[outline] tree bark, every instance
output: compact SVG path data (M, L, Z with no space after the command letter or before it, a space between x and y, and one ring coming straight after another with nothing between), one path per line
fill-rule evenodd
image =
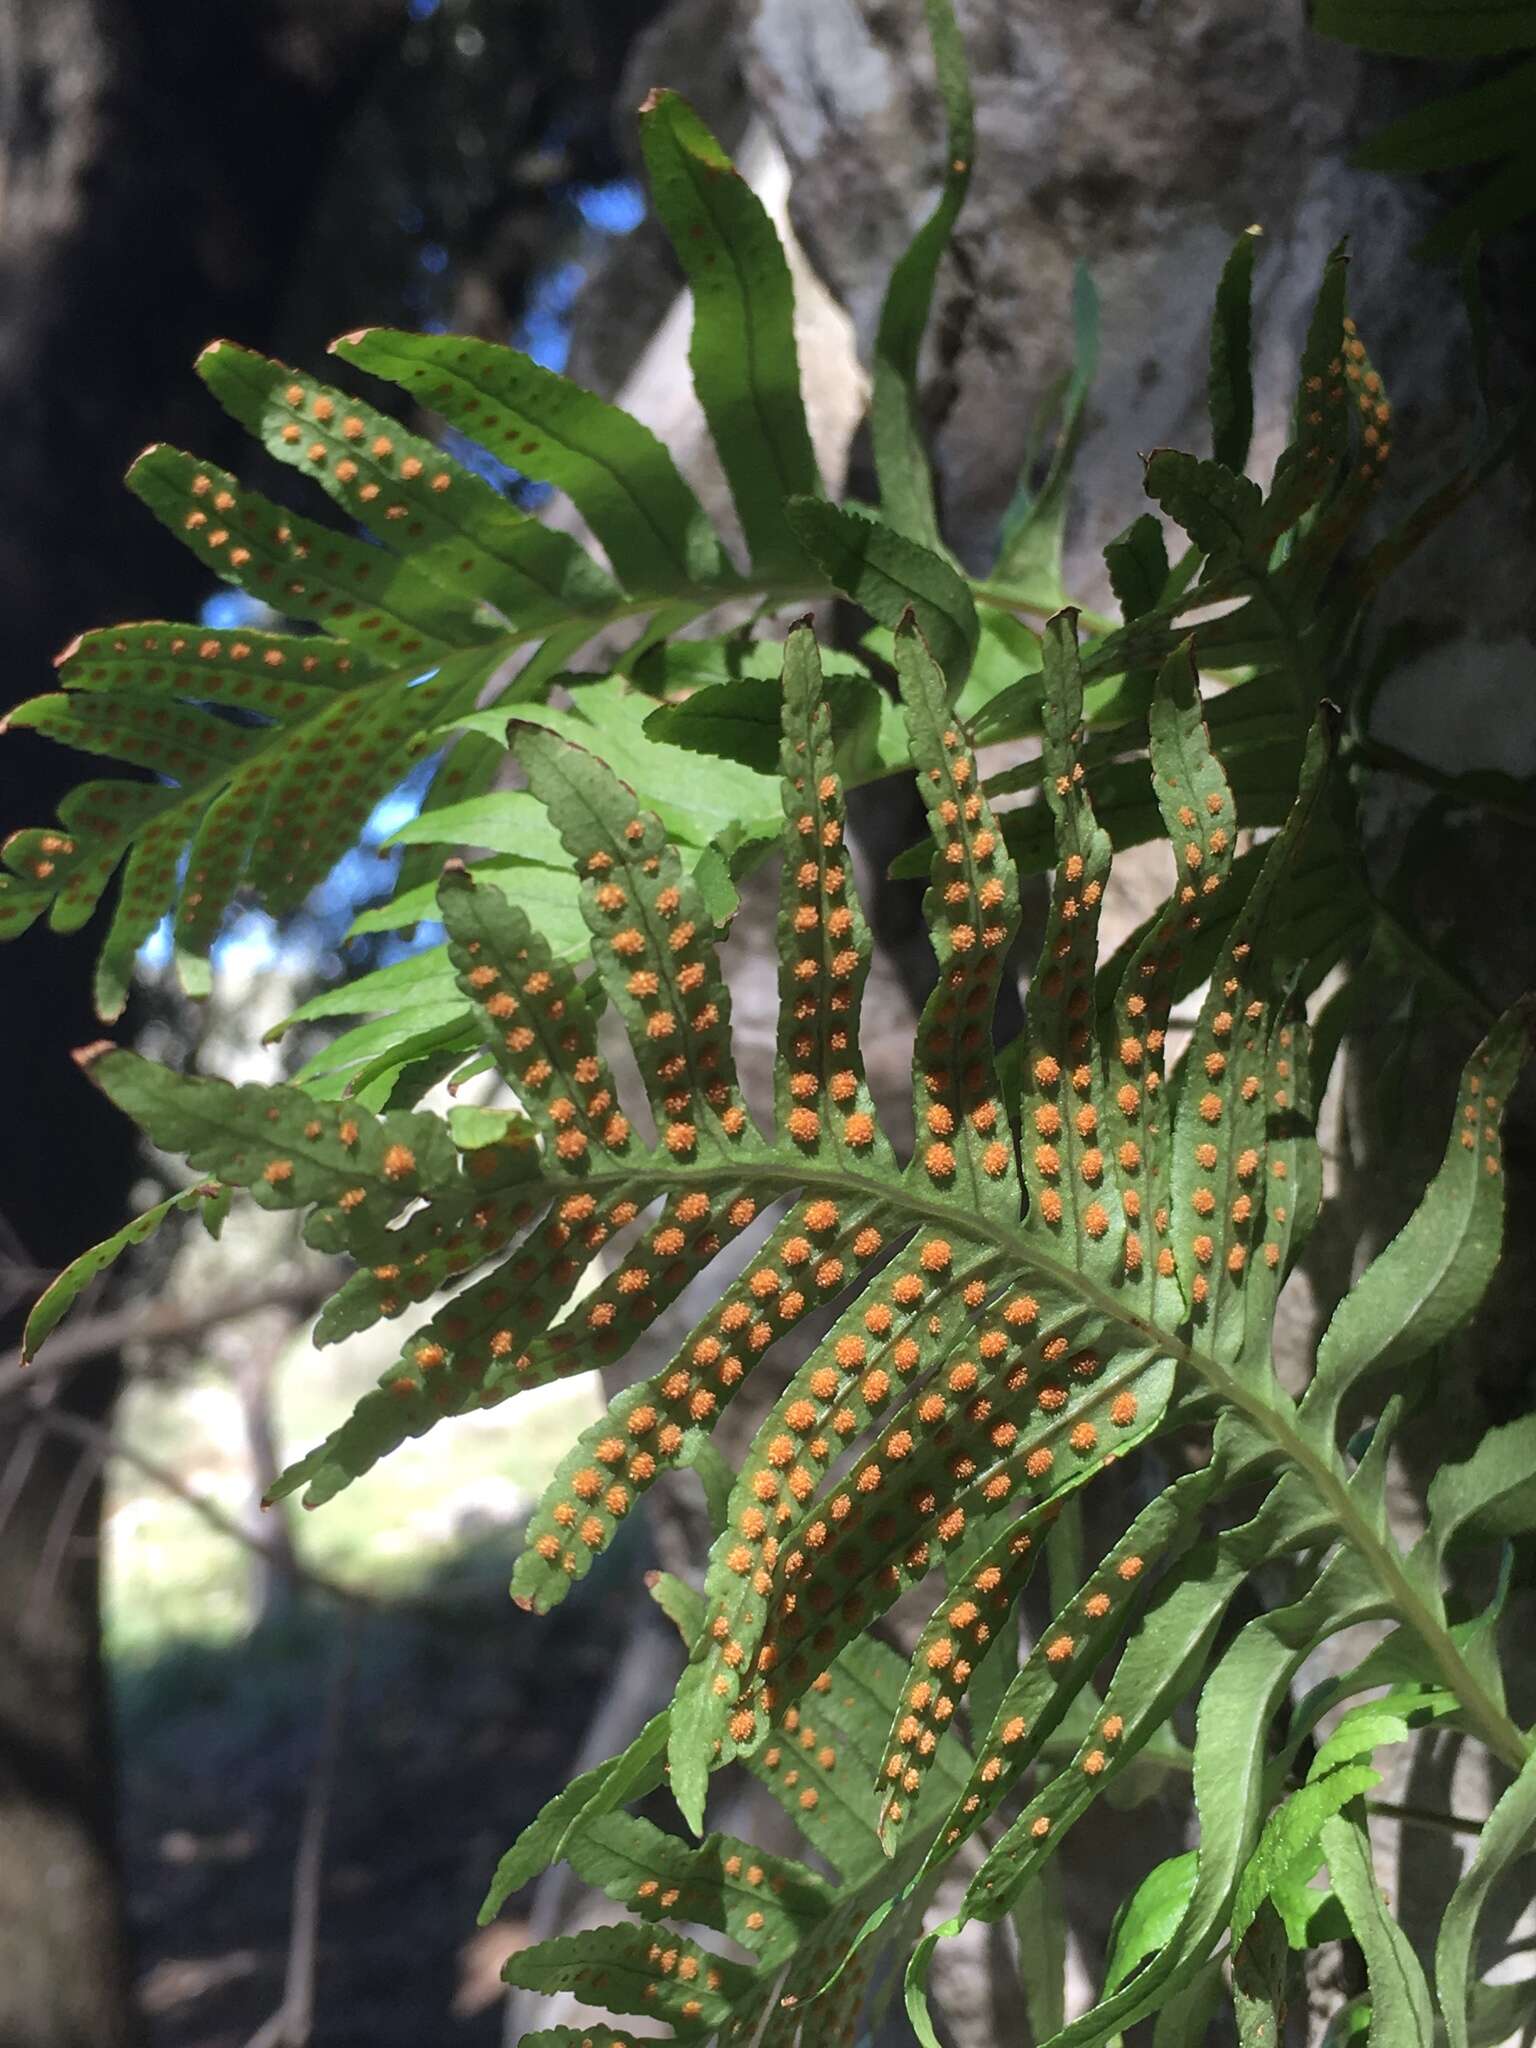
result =
M215 457L233 440L189 373L195 349L222 330L268 344L313 198L339 127L404 16L403 0L338 0L324 8L171 0L5 0L0 6L0 610L6 628L3 706L49 688L51 656L74 631L118 617L184 613L207 592L203 576L119 485L125 462L149 438L188 437ZM46 1408L10 1399L0 1418L0 2042L7 2048L125 2048L138 2038L116 1836L113 1752L99 1633L100 1472L93 1452L45 1430ZM88 996L96 930L69 941L35 929L6 951L10 998L0 1009L0 1063L8 1079L5 1213L30 1267L54 1269L121 1223L136 1162L135 1136L73 1068L68 1048L99 1034ZM60 793L82 778L78 760L30 735L10 735L0 750L4 827L46 822ZM110 1358L68 1375L54 1396L77 1417L107 1419L119 1380ZM0 1350L19 1336L19 1308L0 1324Z

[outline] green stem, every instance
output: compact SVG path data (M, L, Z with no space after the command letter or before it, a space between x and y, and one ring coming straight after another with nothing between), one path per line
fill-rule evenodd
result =
M1412 1805L1400 1804L1388 1801L1366 1800L1368 1814L1437 1830L1479 1836L1485 1823L1467 1817Z
M1409 780L1455 802L1479 805L1529 828L1536 828L1536 805L1521 795L1518 780L1495 769L1449 774L1387 742L1368 736L1356 737L1351 750L1367 767Z
M1047 602L989 583L976 583L971 586L974 601L980 605L1012 612L1022 612L1042 618L1051 618L1064 608L1076 609L1082 625L1095 634L1109 634L1120 630L1120 622L1067 600L1065 605Z

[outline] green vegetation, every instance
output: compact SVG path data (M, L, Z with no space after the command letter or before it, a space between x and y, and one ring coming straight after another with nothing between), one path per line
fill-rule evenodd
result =
M12 839L4 913L77 925L126 862L101 971L102 1014L116 1013L136 945L170 905L189 989L236 891L296 904L410 762L441 754L392 921L441 920L444 940L298 1013L364 1017L286 1086L230 1085L98 1046L88 1072L157 1145L267 1210L302 1212L307 1242L350 1263L316 1330L322 1344L398 1320L406 1331L379 1382L274 1489L320 1507L417 1437L632 1355L637 1376L565 1453L529 1523L513 1594L547 1610L593 1567L663 1473L697 1467L716 1527L704 1586L656 1585L690 1655L675 1698L626 1752L563 1789L506 1856L485 1910L562 1857L625 1911L610 1928L515 1953L509 1980L742 2044L850 2041L892 1957L924 2043L932 1952L967 1922L1057 1912L1049 1859L1096 1800L1144 1796L1138 1757L1188 1772L1199 1843L1133 1892L1093 2010L1040 2029L1052 2048L1092 2048L1155 2013L1199 2033L1226 1953L1244 2038L1276 2024L1295 1952L1348 1932L1363 1959L1373 2040L1484 2039L1509 2004L1472 1967L1482 1901L1531 1840L1536 1762L1506 1699L1497 1638L1504 1588L1470 1616L1449 1596L1450 1553L1531 1530L1536 1416L1507 1423L1434 1480L1425 1535L1405 1550L1387 1521L1388 1452L1424 1361L1475 1313L1498 1259L1505 1210L1500 1121L1529 1046L1528 1009L1496 1019L1377 905L1355 850L1354 804L1371 755L1357 656L1379 586L1500 453L1497 440L1429 502L1361 539L1392 449L1391 406L1347 310L1343 253L1328 261L1298 369L1293 436L1265 486L1248 477L1251 240L1238 243L1217 296L1209 458L1160 449L1145 465L1150 511L1105 549L1118 623L1062 602L1064 492L1093 348L1092 293L1079 292L1080 374L1063 393L1055 452L1022 487L987 575L971 578L944 548L916 420L917 341L969 159L969 109L948 13L935 1L953 166L937 212L891 284L873 389L879 511L822 496L800 401L787 267L764 212L689 108L659 94L642 115L656 202L696 296L692 369L751 559L739 568L662 448L631 419L505 350L445 337L355 334L336 350L571 497L607 558L516 514L469 469L343 391L221 343L199 365L219 400L385 543L381 550L288 514L190 456L152 450L131 481L208 564L314 633L133 625L87 635L18 722L157 772L155 783L88 783L55 826ZM1335 1307L1300 1398L1280 1385L1270 1355L1277 1300L1317 1218L1322 1176L1312 1118L1346 1022L1318 990L1341 964L1354 1000L1384 966L1461 1015L1469 1042L1443 1162L1408 1224ZM850 787L915 773L933 841L898 864L922 872L938 976L916 1028L911 1158L884 1131L859 1056L859 1009L871 948L845 835ZM1511 1781L1446 1909L1435 1958L1416 1958L1378 1887L1369 1848L1376 1757L1433 1719L1481 1742ZM738 1087L720 951L747 871L780 859L779 1016L774 1127L758 1129ZM833 1875L709 1830L713 1775L735 1765L762 1781ZM816 1315L818 1335L732 1472L711 1431L778 1341ZM1168 900L1112 958L1097 935L1117 850L1165 841ZM1021 933L1019 876L1051 873L1022 1033L996 1045L995 1004ZM837 590L871 621L858 648L824 656L809 624L777 622ZM692 1280L718 1272L710 1305L667 1357L643 1341ZM1086 1548L1080 1501L1131 1469L1118 1534L1101 1556ZM1378 1645L1293 1700L1305 1660L1368 1620ZM899 1596L919 1588L932 1615L905 1658L874 1633ZM436 1082L491 1073L501 1107L421 1108ZM1016 1612L1043 1557L1055 1616L1020 1655ZM924 1929L941 1877L981 1837L957 1914ZM644 620L598 673L572 666L602 627ZM771 1229L743 1266L713 1262L771 1211ZM628 1810L667 1781L676 1829ZM51 1325L88 1276L82 1265L38 1312ZM743 599L747 624L678 636ZM617 2043L623 2023L533 2038ZM661 1927L668 1919L730 1938L733 1952ZM639 1086L610 1063L622 1026Z

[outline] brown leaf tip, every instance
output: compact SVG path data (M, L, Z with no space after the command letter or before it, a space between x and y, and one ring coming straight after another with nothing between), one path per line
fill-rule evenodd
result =
M104 1038L74 1050L70 1056L83 1072L88 1073L103 1056L119 1049L114 1041Z

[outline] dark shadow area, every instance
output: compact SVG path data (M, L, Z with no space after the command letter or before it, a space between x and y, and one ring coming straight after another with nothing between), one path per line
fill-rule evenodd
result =
M651 1563L645 1529L635 1522L563 1605L544 1618L516 1611L505 1593L519 1534L506 1527L473 1542L407 1600L348 1618L321 1596L301 1596L281 1622L225 1647L189 1642L117 1677L128 1885L140 1966L140 1990L155 2048L241 2048L280 2002L290 1933L290 1894L303 1814L324 1737L328 1696L350 1634L352 1662L327 1823L320 1897L315 2034L332 2048L418 2048L430 2041L486 2048L501 2037L497 1972L521 1929L520 1896L492 1928L477 1934L475 1916L499 1857L565 1778L643 1594L642 1573Z

